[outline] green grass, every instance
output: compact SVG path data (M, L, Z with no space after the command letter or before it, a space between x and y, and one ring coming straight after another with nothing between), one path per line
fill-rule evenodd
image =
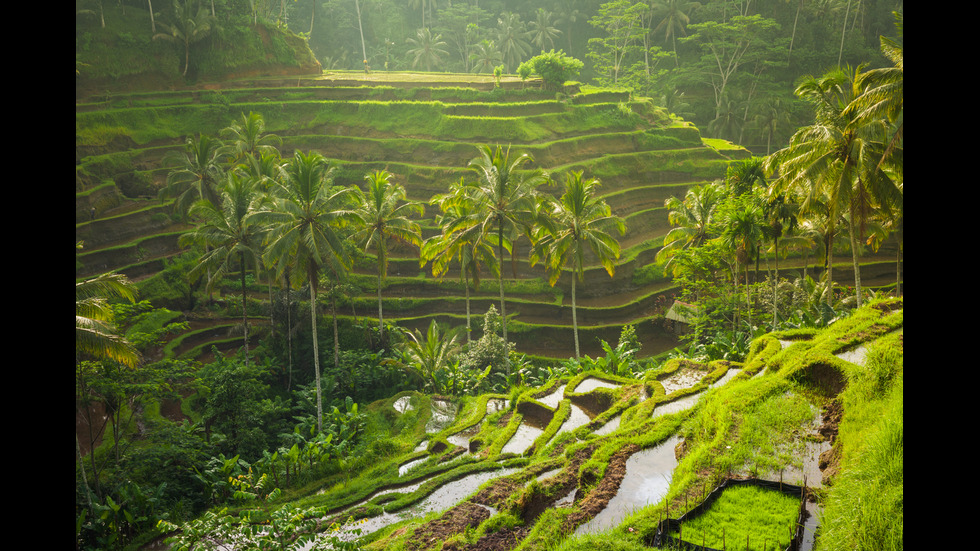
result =
M707 511L682 525L680 534L673 532L670 536L692 543L718 549L746 549L751 550L774 549L785 549L795 532L795 525L800 506L800 498L754 486L730 486L723 491L716 501L711 504Z

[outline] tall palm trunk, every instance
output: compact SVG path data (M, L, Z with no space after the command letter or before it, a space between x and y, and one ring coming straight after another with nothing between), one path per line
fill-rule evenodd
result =
M576 360L580 359L580 353L579 336L577 320L576 293L576 287L577 273L572 273L572 284L571 288L572 298L572 307L573 329Z
M860 270L859 253L855 224L853 220L854 216L852 211L852 215L849 219L850 243L852 251L852 259L854 274L857 307L860 308L862 304L862 290Z
M316 311L316 275L311 267L309 280L310 290L310 307L311 321L315 376L316 401L317 415L317 428L319 433L322 433L322 402L319 353L318 346Z
M249 332L248 327L247 304L246 270L245 271L246 264L244 254L240 252L240 280L242 296L241 302L243 319L244 345L245 365L248 366L249 362Z

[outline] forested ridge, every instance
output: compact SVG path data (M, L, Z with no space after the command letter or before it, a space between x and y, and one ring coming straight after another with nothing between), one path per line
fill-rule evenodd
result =
M544 51L559 50L584 63L580 81L621 87L657 100L673 112L695 122L708 136L732 140L760 154L769 154L807 120L810 111L793 93L795 81L806 74L819 74L834 66L886 67L890 61L880 53L879 36L894 36L894 13L903 3L883 0L832 0L788 2L783 0L719 1L662 0L654 2L571 0L450 2L378 0L317 2L304 0L286 2L229 0L171 2L130 0L116 4L87 0L76 0L76 70L82 77L99 82L98 93L135 81L162 87L237 76L310 73L317 62L324 70L400 71L404 70L493 74L496 69L516 75L520 64Z
M658 549L674 519L724 479L760 479L806 486L780 506L778 529L757 518L739 520L738 537L767 549L814 533L796 510L821 520L814 550L902 548L903 200L903 35L901 3L837 0L817 2L335 1L175 0L170 3L76 1L76 549L140 549L165 542L172 549L291 549ZM603 531L592 527L623 479L629 457L670 444L676 462L660 497ZM441 489L482 477L489 482L442 510L425 509ZM708 515L689 528L719 548L733 526ZM775 507L773 498L726 492L742 509Z

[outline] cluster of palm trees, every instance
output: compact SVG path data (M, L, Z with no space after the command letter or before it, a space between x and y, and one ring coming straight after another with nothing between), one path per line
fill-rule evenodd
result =
M195 226L180 239L183 246L197 245L203 252L189 276L194 280L204 278L209 293L229 275L239 276L246 363L248 359L248 331L246 275L249 270L263 271L286 288L308 284L310 305L316 305L323 278L338 286L352 269L355 250L376 256L379 336L385 338L382 291L394 242L419 250L420 265L431 264L432 274L442 277L457 262L467 290L467 326L469 330L469 284L478 285L481 272L488 271L498 278L501 316L506 320L506 304L500 266L505 253L516 254L516 240L527 238L531 263L544 263L554 285L566 267L581 279L589 250L612 276L620 246L610 231L625 232L625 226L596 195L598 182L577 172L566 175L564 195L557 199L538 190L552 179L542 169L525 166L534 161L528 154L511 155L509 148L480 146L469 166L475 178L452 183L446 193L434 197L428 202L438 213L439 234L423 240L418 219L424 215L425 203L409 200L405 189L387 169L366 174L363 187L334 185L335 166L320 153L296 151L290 159L280 158L281 138L265 132L263 116L251 112L222 131L221 138L202 136L188 138L185 148L171 157L172 168L162 192ZM318 417L322 414L316 309L310 308ZM333 294L335 361L339 365L339 343ZM573 276L572 303L574 320L575 290ZM579 352L576 320L576 357ZM503 323L504 342L508 331Z
M554 48L563 31L556 28L557 20L551 11L540 8L535 11L534 20L524 21L518 13L506 12L497 17L497 27L482 33L483 39L471 44L463 42L471 38L456 38L461 54L465 56L462 67L467 71L488 73L502 65L505 72L512 72L535 51L547 51ZM411 67L429 71L444 66L450 55L442 34L434 31L423 21L423 26L417 30L416 36L406 39L410 48L407 53L412 62Z
M837 238L846 237L852 254L855 304L860 307L863 297L859 257L865 243L877 247L890 234L897 237L901 262L903 211L903 93L903 58L901 45L882 37L882 51L893 61L893 66L874 70L835 68L822 75L803 79L795 93L813 107L814 123L796 130L788 146L764 158L756 158L731 165L725 182L692 187L683 199L671 198L666 203L673 228L666 237L658 258L676 271L691 267L689 251L714 243L721 245L734 257L734 265L744 269L747 285L749 261L759 256L765 242L777 260L774 286L778 279L778 257L794 247L805 255L816 248L825 261L823 298L829 305L833 297L833 257ZM899 270L896 292L901 292ZM773 324L777 322L774 299Z

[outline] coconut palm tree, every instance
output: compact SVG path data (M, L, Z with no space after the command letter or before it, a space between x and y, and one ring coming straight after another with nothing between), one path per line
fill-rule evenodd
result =
M184 68L181 75L186 77L189 66L189 53L191 45L207 37L211 32L218 27L214 15L208 12L207 8L195 0L173 0L173 8L175 20L172 24L160 24L166 32L154 34L153 38L175 42L182 44L184 51Z
M87 356L114 361L130 367L136 367L140 360L140 354L133 345L120 335L113 322L113 311L109 300L120 298L134 302L138 291L123 274L110 273L76 283L76 356Z
M247 159L261 159L263 155L270 156L279 156L278 148L283 141L277 134L265 133L265 122L261 114L250 111L247 115L243 113L240 119L221 131L227 142L225 152L229 157L231 165L251 162Z
M249 265L258 268L261 262L263 229L251 216L258 211L267 200L267 196L259 192L254 180L247 174L231 171L228 176L218 204L202 200L192 205L191 214L202 221L194 230L181 236L179 243L184 246L195 242L203 245L205 251L198 263L188 274L192 281L206 275L206 287L209 292L237 267L239 274L243 328L243 342L246 365L249 360L249 326L248 321L246 275Z
M531 47L527 40L526 26L517 13L506 12L498 18L497 41L507 72L513 72L517 67L531 53Z
M406 192L404 186L391 182L392 174L385 170L379 170L368 174L365 178L367 183L365 192L356 189L353 195L355 205L353 212L354 223L357 228L351 238L365 251L374 249L376 253L379 336L384 344L384 327L382 303L382 289L384 280L387 276L389 247L392 240L420 248L422 243L419 225L408 217L413 214L420 216L425 212L421 203L406 200Z
M461 351L457 331L441 331L437 322L433 318L424 336L418 329L406 333L407 339L400 347L401 353L414 372L418 373L425 382L426 387L433 392L440 393L450 389L441 388L436 377L437 372L450 366L453 357ZM455 393L456 387L451 390Z
M542 8L538 8L535 14L535 19L529 23L530 30L527 32L531 43L541 51L548 51L554 49L554 43L563 32L553 26L552 13Z
M690 22L690 12L702 5L698 2L693 2L686 0L661 0L653 3L652 8L654 18L660 21L653 30L653 34L663 33L666 41L671 42L675 60L675 64L679 64L677 55L676 42L677 34L686 35L686 27Z
M668 221L673 227L665 236L661 250L656 255L656 261L669 265L672 255L678 250L702 246L709 237L709 231L714 223L717 209L725 195L724 188L719 182L691 187L682 200L672 196L665 201L665 206L668 210Z
M219 200L218 183L224 177L220 161L222 146L221 141L208 135L188 136L182 150L168 152L164 157L163 164L175 167L167 175L166 182L160 193L161 198L175 197L174 210L185 217L193 203L202 199L217 204Z
M474 289L479 289L482 268L487 267L495 277L499 277L499 267L492 247L478 227L472 223L474 219L474 206L465 193L465 183L462 178L458 182L452 185L449 194L435 195L429 203L439 206L441 213L436 220L436 225L442 229L441 234L433 236L424 242L420 252L420 265L431 262L431 270L434 277L441 277L447 272L453 261L458 261L460 266L460 276L464 281L466 312L466 332L467 344L471 344L470 282L473 282Z
M412 67L415 68L421 64L426 71L432 71L433 66L441 65L444 57L449 55L445 48L446 42L442 40L441 34L432 34L429 28L425 27L417 30L416 37L407 39L408 43L414 47L407 52L413 58Z
M902 157L900 147L887 156L888 164L881 163L887 148L883 141L885 125L883 120L867 120L846 109L849 103L859 96L862 67L855 69L834 69L819 77L808 77L797 87L796 94L813 106L815 111L814 124L799 129L791 139L790 145L768 157L766 163L767 172L780 174L774 183L780 189L800 188L805 195L801 208L806 211L811 203L825 194L828 199L828 218L832 223L842 217L846 218L849 228L858 307L862 304L859 258L861 237L867 220L876 207L883 210L902 209L901 171ZM832 282L832 272L828 269L828 282ZM835 234L831 226L829 234Z
M576 359L580 359L576 296L576 280L584 280L585 254L589 250L612 278L620 252L620 246L616 238L607 231L608 225L616 228L621 236L625 234L625 223L619 217L612 215L610 207L596 195L599 184L596 178L584 179L581 171L574 171L566 175L563 194L558 200L544 199L543 222L539 228L531 259L532 265L545 258L550 274L549 282L553 287L564 269L570 265L572 269L572 284L571 288L573 329Z
M320 276L326 270L338 277L351 263L340 229L349 221L350 188L332 188L332 168L323 156L315 152L305 153L299 151L286 163L284 180L277 186L275 206L254 214L257 223L268 224L269 230L264 259L282 276L289 272L291 282L297 286L304 279L309 286L318 429L322 432L322 401L316 308Z
M522 165L533 162L533 158L525 152L512 160L509 149L484 145L478 147L479 154L469 162L469 167L478 176L477 180L466 183L465 192L474 209L470 226L486 238L490 237L498 252L497 259L500 263L504 257L504 250L512 252L511 234L529 234L537 216L537 188L549 179L541 169L521 170ZM506 309L502 273L498 273L498 280L500 299L503 340L507 341Z

